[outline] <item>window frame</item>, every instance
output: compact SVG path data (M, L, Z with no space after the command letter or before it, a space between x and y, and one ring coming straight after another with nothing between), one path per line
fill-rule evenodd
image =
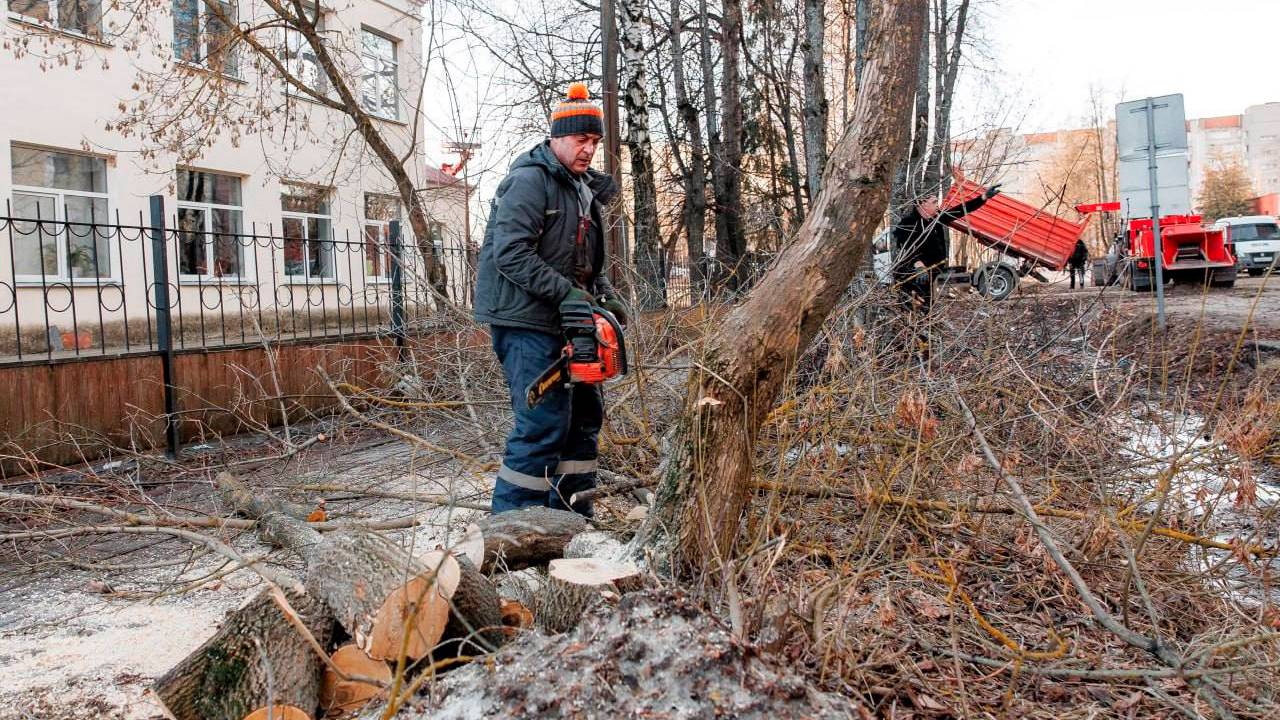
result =
M390 245L390 222L399 220L402 224L401 232L403 237L403 223L400 199L390 194L366 192L363 216L361 223L362 232L361 234L364 277L366 284L381 284L390 283L393 258ZM384 274L370 274L369 239L368 233L371 228L377 231L377 242L381 244L382 251L376 259L380 260L385 272ZM394 203L395 212L394 217L387 219L370 218L368 210L370 198L377 198Z
M330 284L339 284L336 244L333 234L333 225L332 188L322 188L296 183L281 183L281 218L282 259L281 266L286 283L311 285ZM284 195L289 194L291 187L323 194L327 214L284 210ZM328 239L316 239L308 236L301 238L289 238L284 231L285 221L291 219L302 221L304 234L309 234L308 219L315 219L327 221L330 234ZM328 247L332 276L313 276L310 271L309 245L319 242L322 252ZM290 241L302 243L303 255L302 274L289 272L287 257L284 253Z
M361 42L360 53L362 74L360 80L361 107L372 116L385 120L400 122L399 81L399 49L400 41L387 34L366 26L361 26ZM382 74L371 69L370 62L380 63L385 62L382 58L366 53L364 39L365 34L384 40L390 44L391 56L391 95L393 106L391 115L383 114L381 105L375 109L364 103L366 82L372 79L379 84L375 97L381 97L381 82Z
M97 8L96 26L90 32L63 26L59 19L58 7L62 0L41 0L49 6L49 20L41 19L14 9L12 0L6 0L6 11L11 18L27 23L49 28L58 32L99 43L104 43L102 27L104 11L102 0L92 0Z
M182 272L181 257L183 240L181 222L177 223L177 241L175 265L180 284L225 284L234 285L252 283L256 277L254 253L249 251L253 245L246 246L242 241L244 234L244 201L242 177L235 174L179 167L180 171L225 177L240 183L240 206L178 199L179 195L175 192L176 207L180 216L182 210L197 210L202 212L202 227L200 232L204 239L206 272L201 274ZM232 275L216 275L212 271L216 257L216 238L212 226L213 210L230 210L239 214L239 232L234 235L239 254L239 273Z
M304 35L299 31L289 26L281 27L281 51L283 62L288 72L300 81L305 80L304 73L299 71L303 63L308 63L314 66L320 86L309 88L314 94L326 97L330 95L331 88L328 78ZM314 23L318 31L324 31L324 11L318 2L303 0L303 10L314 12ZM284 91L287 96L313 101L307 94L286 81ZM297 50L290 51L290 42L297 42Z
M55 228L61 226L61 232L53 233L57 249L57 270L55 274L24 274L18 272L16 251L13 259L12 278L17 286L40 286L55 283L66 283L76 286L120 282L118 256L108 237L103 240L106 244L108 268L106 273L95 276L73 276L69 245L70 241L69 232L72 224L84 224L77 221L69 223L66 218L66 197L79 197L103 200L105 207L102 221L89 224L91 228L111 225L109 188L106 159L96 155L11 142L11 148L18 147L39 152L74 156L102 161L104 190L100 192L36 186L17 183L13 178L12 158L10 164L10 198L12 203L18 194L40 197L48 197L54 200L54 218L20 218L15 214L14 220L41 224L52 223ZM37 232L43 232L42 226Z
M238 54L235 47L226 48L227 56L231 59L231 63L224 62L221 67L210 66L209 59L212 55L210 45L209 20L211 16L210 2L217 2L228 7L231 11L231 20L233 25L238 22L239 13L238 0L194 0L196 7L196 23L194 43L197 57L193 59L183 57L179 54L177 13L173 11L173 57L177 62L215 72L230 78L243 80ZM182 0L171 0L172 9Z

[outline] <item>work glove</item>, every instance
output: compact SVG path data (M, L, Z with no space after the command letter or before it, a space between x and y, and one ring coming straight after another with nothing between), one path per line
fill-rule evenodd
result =
M561 318L561 324L566 330L583 326L594 327L591 308L595 303L593 296L580 288L574 287L563 297L559 304L559 310Z
M607 297L602 299L599 306L613 314L620 324L625 328L629 322L629 315L626 307L621 301L614 297Z
M573 287L561 300L559 304L559 309L562 315L568 310L571 312L580 310L582 305L586 305L588 309L595 304L595 300L591 294L577 287Z
M1001 184L998 183L988 188L984 194L984 198L989 200L1000 193Z

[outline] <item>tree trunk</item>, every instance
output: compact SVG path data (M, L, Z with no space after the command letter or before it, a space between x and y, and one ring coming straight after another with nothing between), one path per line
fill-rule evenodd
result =
M707 0L699 0L700 29L699 47L709 161L712 179L714 225L716 254L714 260L714 270L711 274L717 284L725 284L727 271L733 269L737 262L727 235L725 198L729 168L724 156L715 80L716 76L711 47L711 15L707 6Z
M717 193L717 253L723 251L722 262L729 264L733 271L729 278L730 287L736 289L741 285L744 275L742 264L746 249L741 192L741 173L743 120L739 61L743 38L743 27L741 0L723 0L720 38L722 63L721 84L721 98L723 109L721 148L723 166Z
M587 523L583 516L573 512L542 507L532 507L488 516L480 520L473 526L482 538L483 550L482 571L487 573L497 569L513 571L533 566L545 565L551 560L563 556L565 547L572 538L586 529Z
M855 0L855 36L854 40L855 52L855 83L856 91L860 93L863 87L863 79L867 53L867 49L871 15L872 13L870 0Z
M255 497L240 480L221 472L215 481L225 500L241 515L258 521L260 535L267 541L298 552L307 563L306 591L324 602L359 647L375 659L395 659L404 646L410 658L417 659L426 655L444 634L451 612L461 613L473 627L485 627L498 613L496 593L492 595L492 606L466 606L453 598L461 581L489 583L481 574L464 574L455 558L438 550L418 558L372 532L319 534L302 519L278 510L271 501L246 502L245 497ZM484 593L472 593L468 597L488 598Z
M826 161L828 106L825 90L824 68L825 0L805 0L804 8L805 20L804 64L806 159L808 194L811 202L818 196Z
M641 0L622 0L618 3L622 74L622 100L627 119L626 140L630 158L634 207L634 262L641 282L636 294L640 310L656 309L666 306L666 279L661 260L658 232L657 197L651 148L644 40L645 2Z
M798 355L815 335L849 283L872 234L882 218L895 166L899 161L908 130L909 99L914 97L916 69L924 27L926 0L887 0L882 8L850 126L832 154L822 190L798 236L746 301L732 311L708 339L708 348L691 379L691 393L672 445L674 453L659 489L657 503L643 529L643 543L655 546L653 557L669 557L675 570L702 570L732 557L751 477L752 443Z
M951 28L947 0L938 0L939 6L937 43L935 61L937 65L934 110L934 142L927 165L925 181L926 187L939 186L944 193L949 185L951 163L950 140L950 118L966 27L970 0L962 0L956 12L954 32Z
M681 0L672 0L670 37L672 58L672 72L678 113L687 131L689 159L686 173L682 176L685 198L682 213L682 219L686 232L687 256L689 266L690 294L692 302L703 296L706 279L704 273L706 267L704 234L706 203L706 185L702 134L697 112L688 94L685 69L683 61Z
M927 153L929 114L929 67L928 16L922 29L918 55L914 60L916 76L913 111L911 124L912 130L910 142L896 169L891 194L891 206L895 218L901 216L909 207L921 198L920 175Z
M230 613L215 635L158 679L153 686L154 692L177 720L239 720L269 702L293 705L312 713L318 706L323 663L271 598L270 590L263 590L244 606ZM287 592L286 597L303 623L323 646L328 644L333 621L323 604L309 595Z

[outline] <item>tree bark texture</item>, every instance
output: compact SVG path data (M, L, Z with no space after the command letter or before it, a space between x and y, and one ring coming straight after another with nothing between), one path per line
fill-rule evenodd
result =
M278 510L286 505L257 497L238 479L227 473L219 473L216 482L221 493L242 516L258 521L260 534L264 540L298 552L307 564L306 588L308 593L323 601L360 648L378 659L385 659L383 652L371 652L376 639L380 649L388 633L387 620L379 614L387 600L415 579L436 572L431 562L410 555L399 546L372 532L351 533L339 532L322 535L308 526L304 520ZM464 605L459 601L450 601L450 608L473 620L471 626L482 627L498 613L496 593L492 597L493 607ZM463 579L488 585L488 580L476 572ZM428 646L413 654L416 660L436 640L425 637ZM398 637L402 629L399 624L389 629L392 637ZM484 600L487 596L482 593L466 595ZM446 622L449 614L442 614L441 620ZM409 598L416 604L424 599Z
M682 220L686 233L687 258L689 263L690 293L692 300L701 297L705 284L704 270L706 266L704 237L706 202L706 183L702 133L697 111L688 92L686 74L683 59L681 0L672 0L670 38L671 45L673 82L678 114L688 134L687 142L689 157L686 171L682 176L685 199L682 214Z
M646 2L642 0L618 0L622 75L622 102L627 118L626 139L631 167L633 200L634 263L640 281L635 293L640 310L649 310L664 307L666 303L666 279L661 256L657 208L657 196L651 148L645 48L644 39Z
M268 702L288 704L312 711L318 706L323 663L271 598L269 590L263 590L244 606L230 613L215 635L158 679L153 687L156 694L177 720L239 720ZM322 645L328 645L333 619L322 603L310 596L286 591L286 597L303 622Z
M481 570L487 573L498 568L509 571L546 564L551 560L563 556L565 547L573 537L586 529L586 518L574 512L541 507L531 507L484 517L476 523L483 537L484 557Z
M691 373L691 392L673 444L674 456L659 488L657 502L642 533L654 557L670 557L676 571L695 571L731 557L748 494L753 439L801 351L808 345L852 278L872 234L882 219L893 175L906 139L910 104L916 85L916 67L925 21L927 0L889 0L882 8L850 126L831 155L820 194L798 236L743 304L734 308L708 340L707 352Z
M743 277L741 262L746 250L741 191L741 176L743 119L739 60L743 41L743 21L741 0L723 0L720 39L722 65L721 70L721 96L722 108L721 149L723 166L717 189L716 227L718 259L733 271L728 279L730 288L739 288Z
M804 7L805 28L804 59L806 166L809 202L818 196L826 160L828 112L828 102L826 97L824 70L825 65L824 42L826 20L825 0L805 0Z

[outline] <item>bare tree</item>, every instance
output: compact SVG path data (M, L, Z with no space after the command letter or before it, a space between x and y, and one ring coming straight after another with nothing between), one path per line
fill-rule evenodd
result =
M893 173L907 134L907 109L901 98L913 96L916 73L914 66L924 32L926 0L887 0L880 14L861 89L849 127L832 155L824 186L797 238L743 304L734 309L708 338L706 354L697 361L687 405L673 443L673 454L659 491L657 504L644 531L646 541L681 569L713 567L731 555L749 488L753 439L802 349L806 347L851 280L871 236L883 216Z
M622 0L618 3L620 32L622 88L621 97L627 120L626 139L631 166L634 216L634 261L641 282L637 294L640 309L662 308L666 300L665 286L666 280L660 255L657 198L651 149L646 65L647 59L644 45L646 9L646 0Z
M804 0L805 26L804 61L806 164L808 184L808 196L811 200L817 197L826 160L827 140L828 106L825 89L824 69L825 65L824 44L826 25L825 0Z
M688 155L681 177L684 193L682 220L686 234L686 244L692 295L699 296L704 280L705 257L704 236L706 201L706 187L702 132L697 110L688 91L684 60L682 7L680 0L671 0L670 39L672 62L672 76L677 112L687 134L686 146Z

